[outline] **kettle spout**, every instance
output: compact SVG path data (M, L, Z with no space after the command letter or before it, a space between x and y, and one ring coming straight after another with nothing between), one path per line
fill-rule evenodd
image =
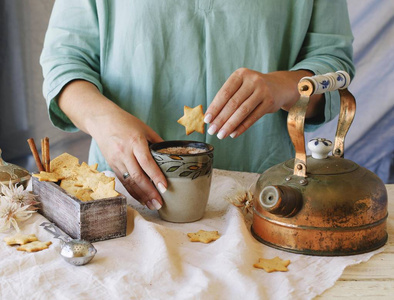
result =
M302 206L302 196L301 192L297 189L288 186L278 185L273 185L271 186L266 186L261 192L259 196L258 202L264 210L273 214L276 215L289 218L293 216L299 212Z

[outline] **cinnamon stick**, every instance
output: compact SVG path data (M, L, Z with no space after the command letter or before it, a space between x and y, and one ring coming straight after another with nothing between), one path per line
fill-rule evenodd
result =
M46 171L45 167L46 165L45 150L45 148L44 139L41 139L41 161L44 168L44 171Z
M47 137L44 138L44 142L45 148L44 146L45 152L44 151L45 157L45 164L44 169L45 167L46 172L50 172L50 153L49 138Z
M38 152L33 138L29 138L27 141L29 145L31 151L34 159L36 163L37 167L39 171L45 171L45 170L41 162L40 157Z

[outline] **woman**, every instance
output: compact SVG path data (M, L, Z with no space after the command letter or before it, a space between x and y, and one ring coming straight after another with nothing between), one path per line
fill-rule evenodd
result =
M294 151L286 127L287 111L299 98L296 86L301 77L343 70L353 75L352 52L352 37L345 0L295 0L251 0L247 1L221 0L190 1L178 0L113 1L97 0L56 0L52 13L41 58L44 76L44 92L51 120L55 126L68 131L82 130L92 136L89 163L97 162L101 169L112 169L135 199L153 209L159 209L162 204L161 194L166 190L166 180L150 155L148 144L165 140L186 139L184 128L176 122L183 114L183 105L193 107L202 104L205 110L205 122L210 124L206 135L195 133L189 138L207 142L215 146L215 167L232 170L260 172L291 157ZM307 129L311 129L332 119L338 113L339 95L334 92L312 97L307 114Z

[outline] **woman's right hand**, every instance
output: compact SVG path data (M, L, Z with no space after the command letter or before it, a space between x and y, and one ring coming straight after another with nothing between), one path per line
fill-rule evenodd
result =
M152 129L137 118L119 108L114 110L111 114L97 117L95 128L89 131L97 143L103 155L112 169L132 196L143 204L147 205L151 209L159 209L162 205L162 200L155 186L165 192L166 179L154 160L149 149L149 143L153 143L163 141ZM129 177L123 179L123 175L129 173Z
M107 162L128 191L136 200L152 209L160 209L163 203L159 192L165 192L167 184L165 177L151 155L148 144L164 141L156 132L140 120L122 109L102 95L94 85L86 81L78 80L68 84L59 97L59 106L77 127L89 134L94 138ZM125 173L129 174L128 178L123 177Z

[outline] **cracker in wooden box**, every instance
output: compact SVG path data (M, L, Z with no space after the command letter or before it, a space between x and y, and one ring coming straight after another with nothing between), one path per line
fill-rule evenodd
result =
M93 242L113 238L124 236L126 235L127 218L127 211L126 198L122 195L115 191L115 182L113 177L108 177L103 173L97 171L97 165L90 166L85 163L79 164L78 159L69 154L65 153L51 161L51 172L40 172L40 174L33 174L33 192L38 195L38 200L42 203L39 212L72 237L83 239ZM60 186L53 182L44 181L49 176L46 174L57 174L60 181Z

